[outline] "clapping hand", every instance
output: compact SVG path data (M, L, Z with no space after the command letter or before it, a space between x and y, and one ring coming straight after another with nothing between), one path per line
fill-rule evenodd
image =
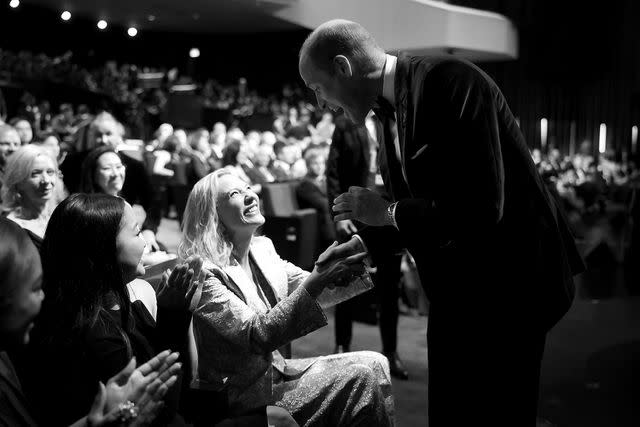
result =
M147 426L155 419L163 405L163 399L167 392L177 381L177 375L181 368L181 364L176 362L180 354L166 350L136 369L136 362L134 357L125 368L113 377L109 379L106 385L100 383L98 392L86 420L87 426Z
M204 281L209 274L207 270L202 269L203 259L198 256L191 256L185 260L185 262L175 267L170 274L168 270L163 274L161 282L158 288L157 295L158 305L168 308L175 309L182 309L187 307L193 296L197 288L196 284Z

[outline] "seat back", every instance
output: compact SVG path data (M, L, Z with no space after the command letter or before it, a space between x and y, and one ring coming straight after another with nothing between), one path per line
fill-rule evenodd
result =
M265 212L266 216L288 217L294 215L299 208L295 192L295 189L298 184L297 180L288 182L272 183L263 185L262 194Z

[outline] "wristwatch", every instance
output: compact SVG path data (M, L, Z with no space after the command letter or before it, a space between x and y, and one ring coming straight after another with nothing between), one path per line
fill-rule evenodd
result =
M395 219L395 212L397 204L397 202L394 202L389 205L387 209L387 216L391 224L397 229L398 229L397 223Z

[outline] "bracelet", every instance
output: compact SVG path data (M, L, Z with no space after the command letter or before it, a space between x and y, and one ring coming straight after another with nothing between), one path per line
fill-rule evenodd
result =
M387 209L387 216L391 224L397 229L398 229L397 223L395 217L395 212L397 204L397 202L393 202L395 203L390 204Z

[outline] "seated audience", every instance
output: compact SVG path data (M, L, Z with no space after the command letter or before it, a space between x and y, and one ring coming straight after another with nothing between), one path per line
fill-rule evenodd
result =
M15 222L27 231L36 246L40 248L51 213L62 198L61 188L63 183L59 180L57 164L48 151L36 145L28 145L20 148L9 158L6 167L2 192L3 208L7 214L7 218Z
M44 425L50 425L50 417L56 414L31 412L31 404L24 393L10 354L20 353L30 341L30 332L39 313L45 295L42 289L42 271L40 255L25 232L14 223L4 218L0 218L0 282L0 424L6 426L36 426L36 418ZM74 408L78 414L89 414L73 423L73 427L89 426L146 425L154 420L167 390L177 378L175 374L180 368L175 362L178 355L164 351L136 369L136 362L132 360L120 371L103 383L93 382L93 389L98 388L98 393L93 397L94 390L89 391L88 406ZM53 389L53 397L58 391L59 384L42 383L43 387ZM126 402L131 402L138 414L127 420L127 415L132 415ZM67 377L73 377L73 370L66 372ZM53 371L59 366L50 365Z
M190 136L191 159L193 176L192 177L192 185L200 179L216 169L216 165L215 159L212 155L212 149L209 140L209 132L205 129L198 129Z
M122 198L101 194L74 194L60 203L53 213L42 246L43 288L47 296L33 330L33 341L26 358L30 362L21 373L25 388L39 414L46 415L47 425L65 425L77 418L90 406L96 383L105 381L126 366L132 357L142 363L149 360L161 349L171 348L180 350L191 319L185 303L185 294L195 276L199 277L201 260L192 258L176 268L169 278L166 273L156 295L149 284L126 285L145 272L141 260L145 244L131 207ZM159 422L163 425L182 425L176 412L180 388L171 386ZM181 375L179 368L167 385L175 384ZM152 316L157 303L157 320Z
M383 426L393 425L393 401L387 360L383 355L371 352L358 352L304 359L285 359L277 349L327 324L326 316L320 304L327 287L342 286L350 282L355 275L362 274L364 253L338 260L326 268L309 273L281 259L268 238L253 236L265 220L260 211L258 197L245 182L223 169L207 176L196 184L188 200L179 252L182 257L201 255L204 260L204 268L212 275L199 286L191 303L198 364L197 383L201 389L226 390L231 413L243 413L265 405L274 405L286 409L300 425L348 426L352 425Z
M270 170L271 163L274 155L272 146L265 144L260 144L254 154L253 167L247 169L246 173L252 182L257 184L262 185L275 181L275 177Z

